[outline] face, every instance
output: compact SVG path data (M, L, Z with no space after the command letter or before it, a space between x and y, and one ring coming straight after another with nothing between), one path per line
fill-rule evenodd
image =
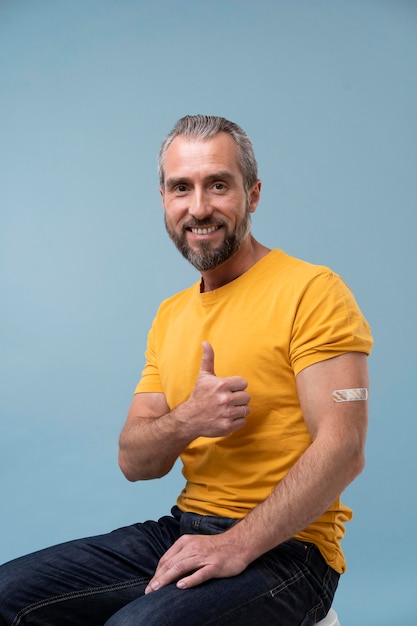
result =
M250 231L250 215L256 208L259 198L260 185L259 181L246 193L237 159L237 150L233 140L227 133L220 133L214 137L206 140L194 140L179 136L174 139L167 151L164 166L165 181L164 188L160 189L165 215L165 222L168 234L185 258L202 272L214 269L228 259L238 250Z

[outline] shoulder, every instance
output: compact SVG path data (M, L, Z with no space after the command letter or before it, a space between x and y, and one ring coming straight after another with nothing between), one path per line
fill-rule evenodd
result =
M293 289L303 290L311 282L316 280L325 282L328 281L338 283L343 282L341 278L327 266L315 264L290 255L279 249L273 249L264 259L263 273L273 281L278 282L281 286L286 285Z
M199 282L187 288L176 293L163 300L160 304L157 311L156 318L162 318L174 314L178 310L182 310L190 302L194 300L199 292Z

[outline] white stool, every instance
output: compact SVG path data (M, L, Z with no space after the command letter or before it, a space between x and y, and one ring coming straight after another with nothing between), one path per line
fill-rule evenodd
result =
M330 609L326 617L322 620L316 623L316 626L340 626L340 623L337 616L336 612L332 609Z

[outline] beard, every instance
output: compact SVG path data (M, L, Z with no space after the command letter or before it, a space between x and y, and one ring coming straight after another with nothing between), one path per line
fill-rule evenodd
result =
M237 225L233 232L229 232L226 223L221 220L215 220L208 218L201 220L194 219L182 225L180 233L178 233L169 227L165 215L165 225L168 235L182 255L187 260L198 270L202 272L214 269L230 258L240 247L250 230L250 211L247 209L241 223ZM192 248L188 245L186 234L188 229L193 228L204 228L215 225L218 225L224 229L225 235L223 242L217 247L213 247L210 242L203 240L198 243L198 248Z

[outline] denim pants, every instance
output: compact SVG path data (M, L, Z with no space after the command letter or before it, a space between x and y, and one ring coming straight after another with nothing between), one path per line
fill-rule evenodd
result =
M171 516L119 529L105 535L72 541L19 558L0 567L0 626L199 626L218 625L311 626L324 617L330 608L340 575L327 565L316 547L312 544L289 540L263 555L250 564L245 571L235 577L210 580L194 588L181 590L172 584L144 596L144 591L162 555L183 534L218 534L229 528L236 520L182 512L174 506Z

